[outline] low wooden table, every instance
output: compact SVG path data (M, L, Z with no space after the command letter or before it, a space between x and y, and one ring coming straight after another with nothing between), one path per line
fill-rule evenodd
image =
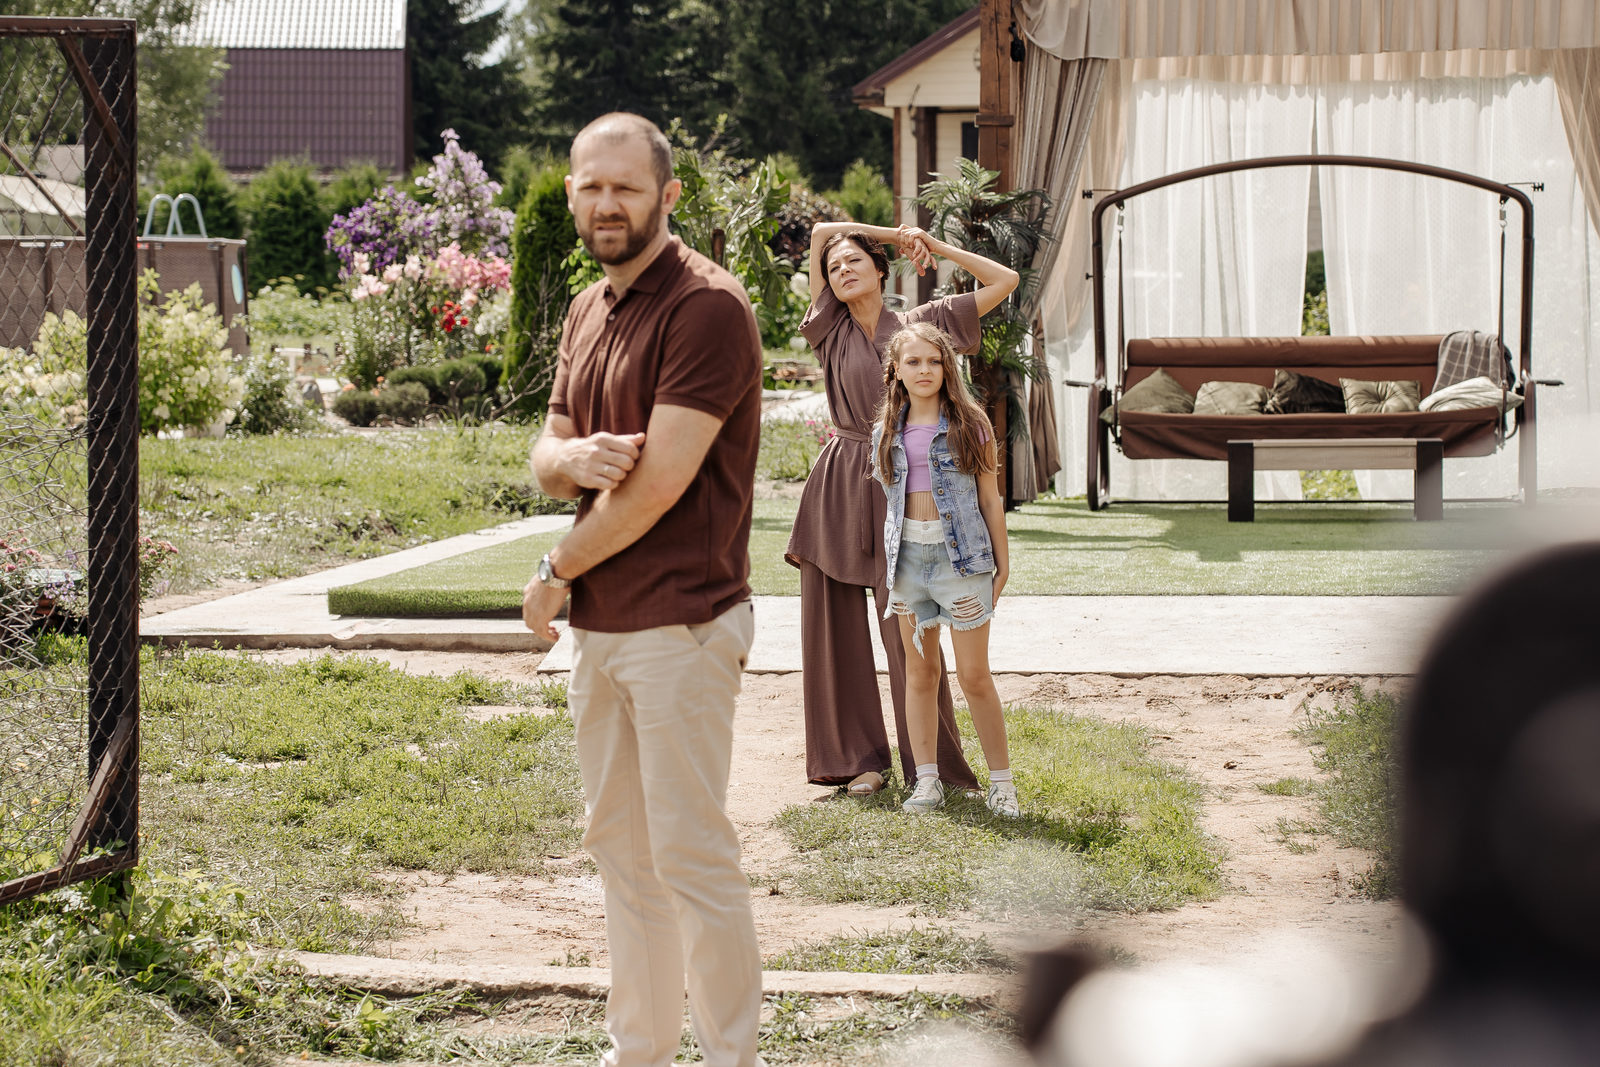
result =
M1254 521L1254 472L1260 470L1340 470L1409 469L1415 471L1414 514L1417 520L1442 520L1442 443L1441 439L1376 438L1368 439L1234 440L1228 442L1228 521Z

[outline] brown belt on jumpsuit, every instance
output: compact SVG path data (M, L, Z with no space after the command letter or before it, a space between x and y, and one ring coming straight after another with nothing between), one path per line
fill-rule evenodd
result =
M863 514L858 526L859 549L868 556L874 555L874 545L882 531L873 529L870 506ZM871 439L870 434L836 426L831 431L834 436L843 440L870 445ZM867 480L877 485L876 481L871 474L871 458L869 457Z

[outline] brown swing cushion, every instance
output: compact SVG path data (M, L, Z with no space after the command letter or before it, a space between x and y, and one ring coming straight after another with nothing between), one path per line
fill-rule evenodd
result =
M1270 391L1280 369L1332 383L1347 378L1369 381L1417 381L1421 395L1430 393L1436 373L1440 336L1395 336L1243 338L1143 338L1128 341L1126 389L1162 367L1187 390L1197 392L1205 381L1252 382ZM1440 438L1447 457L1489 455L1496 449L1497 409L1481 409L1353 414L1344 412L1226 415L1171 414L1124 411L1119 413L1121 448L1128 458L1193 458L1226 460L1229 439L1290 440L1316 438Z

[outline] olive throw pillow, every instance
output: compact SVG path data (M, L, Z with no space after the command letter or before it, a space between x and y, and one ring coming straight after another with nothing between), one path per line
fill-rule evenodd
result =
M1420 383L1414 380L1389 380L1369 381L1341 378L1340 383L1342 390L1345 410L1349 413L1360 414L1403 412L1413 412L1419 409Z
M1141 412L1187 414L1193 410L1195 398L1176 379L1163 369L1158 369L1127 389L1115 407L1118 412ZM1113 422L1113 409L1109 407L1100 413L1102 421L1109 425Z
M1194 399L1193 413L1199 415L1251 415L1260 414L1270 392L1264 387L1249 382L1210 381L1201 385Z
M1320 412L1343 412L1345 408L1343 391L1334 384L1311 376L1279 369L1275 371L1274 382L1269 395L1261 410L1268 414L1282 414Z

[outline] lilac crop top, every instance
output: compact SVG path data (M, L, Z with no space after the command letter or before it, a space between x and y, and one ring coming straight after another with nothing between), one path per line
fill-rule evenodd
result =
M902 441L906 454L908 466L905 490L906 494L932 491L931 476L928 463L928 449L938 430L937 424L925 425L907 423L902 430ZM980 431L982 441L988 442L989 434L986 429Z

